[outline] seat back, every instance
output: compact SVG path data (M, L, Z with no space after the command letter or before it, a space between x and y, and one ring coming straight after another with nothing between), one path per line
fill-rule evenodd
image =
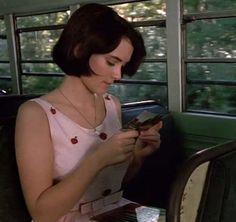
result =
M218 222L231 222L236 208L236 164L235 166L236 159L236 141L230 141L198 152L189 158L181 167L172 188L167 210L166 221L169 222L207 222L211 221Z
M30 222L31 220L25 204L23 196L19 179L15 156L14 134L15 128L15 121L18 108L21 103L33 97L29 96L0 96L0 154L0 212L0 221L7 222Z
M155 102L150 102L145 104L141 103L138 107L137 105L133 106L132 105L128 106L122 108L123 122L126 123L143 111L146 110L160 114L162 117L163 124L163 128L160 130L161 142L160 148L151 155L146 158L138 174L124 189L124 193L125 197L141 204L161 208L166 208L168 201L170 192L170 188L172 184L175 177L177 171L184 158L185 158L183 148L182 150L181 142L180 138L177 132L171 115L166 108L159 104Z
M236 209L236 154L236 149L231 152L223 155L219 157L209 165L208 176L206 182L203 192L203 197L200 204L198 216L197 221L206 222L210 221L223 222L230 222L234 221Z

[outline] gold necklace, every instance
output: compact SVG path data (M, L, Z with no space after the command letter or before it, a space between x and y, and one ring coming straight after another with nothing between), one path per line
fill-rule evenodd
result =
M94 94L94 102L95 116L94 123L95 121L95 125L94 127L91 123L83 114L71 101L59 88L57 88L59 92L69 104L73 107L76 112L80 114L83 118L94 131L95 134L99 136L100 139L105 140L106 140L107 136L107 134L103 132L101 132L97 129L96 124L97 126L96 117L96 100L97 96L98 95Z

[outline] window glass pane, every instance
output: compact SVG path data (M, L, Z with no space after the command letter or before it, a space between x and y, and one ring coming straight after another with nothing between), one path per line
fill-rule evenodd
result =
M60 34L62 30L45 30L43 31L28 32L22 33L20 35L20 39L22 59L25 60L34 60L47 59L51 59L51 52L54 45L59 37Z
M190 80L221 80L236 81L236 63L210 63L198 64L192 63L194 64L187 64L187 68L188 78Z
M224 19L217 19L201 20L190 23L187 26L187 53L189 58L198 57L207 57L228 58L236 58L236 51L235 44L236 40L235 36L236 30L236 18L226 18Z
M137 28L142 35L143 36L147 52L147 58L151 58L166 57L166 29L164 28L159 28L154 26L150 26L148 27L141 27Z
M6 29L4 21L1 17L0 20L0 35L5 35L6 33Z
M69 17L70 13L70 11L65 11L67 12L61 12L53 13L38 15L31 16L17 17L17 27L19 28L34 27L43 26L54 25L65 24L67 21Z
M152 99L164 105L165 106L167 106L167 87L165 86L151 85L147 85L141 84L143 85L135 84L137 85L129 84L113 84L109 90L109 92L118 97L121 101L121 103L134 102L146 100L150 100Z
M8 51L7 40L5 39L0 38L0 61L9 61L9 56Z
M8 50L6 35L6 27L3 18L0 18L0 78L1 76L0 83L0 90L3 90L10 93L12 92L12 88L10 80L11 80L10 73L9 57ZM5 78L7 79L4 79Z
M144 64L143 62L135 75L131 77L124 75L124 79L130 79L128 78L139 80L151 80L164 81L168 80L166 78L166 63L148 63L144 62Z
M11 94L12 92L12 85L10 79L1 79L0 77L0 92L2 89L5 93L6 91L6 94Z
M53 63L23 63L22 66L22 72L25 73L25 72L28 73L32 73L30 72L37 73L62 73L61 69L55 64Z
M192 13L203 12L216 11L229 10L236 9L236 1L234 0L193 0L184 0L184 9L185 13Z
M152 20L156 19L165 18L166 16L166 0L151 0L153 1L148 1L128 3L118 5L110 6L112 7L123 17L130 21L137 21Z
M124 79L140 80L153 81L166 81L167 79L166 75L167 71L165 62L159 62L158 59L166 58L166 28L154 26L153 24L149 26L142 26L140 23L140 26L136 28L143 36L147 52L146 60L140 67L136 74L132 77L128 77L124 74ZM122 103L133 102L145 100L153 99L161 103L166 106L167 104L167 87L163 86L147 84L138 84L138 81L137 84L133 84L121 83L115 84L110 88L110 92L120 97ZM120 15L124 17L128 20L132 22L138 22L162 19L163 21L166 17L166 0L155 0L153 1L145 1L121 4L112 6ZM152 61L147 60L151 59Z
M0 76L10 76L10 64L8 63L0 63Z
M23 94L42 94L54 89L56 87L60 84L63 78L59 77L55 77L29 76L22 76L22 82L23 90Z
M212 111L220 113L223 113L236 114L236 86L216 86L196 85L188 85L187 90L187 103L188 105L187 110L192 109L190 110L208 111Z

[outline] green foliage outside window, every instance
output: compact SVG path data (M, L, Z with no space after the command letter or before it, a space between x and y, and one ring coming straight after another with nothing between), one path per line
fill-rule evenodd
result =
M0 18L0 79L0 90L4 90L4 91L8 92L12 92L12 85L10 79L10 72L9 59L7 43L6 34L6 27L3 18ZM0 92L1 94L1 91Z
M59 29L51 30L47 29L43 30L37 30L30 32L22 32L20 35L20 39L21 55L23 62L21 64L23 74L22 79L22 88L24 94L42 94L47 92L55 88L62 81L62 77L55 77L54 74L63 74L59 67L52 63L51 51L57 40L62 30L60 27ZM51 25L61 25L66 23L69 17L69 11L65 12L60 12L41 15L30 16L24 17L19 17L17 20L17 26L21 28L36 27ZM40 76L25 76L24 73L40 74ZM32 60L39 61L39 63L31 62ZM49 61L47 62L41 62L43 61ZM43 73L46 76L42 76Z
M187 104L189 104L189 109L193 110L216 112L221 113L236 114L236 103L235 99L236 95L236 86L232 86L210 85L203 85L197 84L199 85L190 84L192 85L187 86L187 91L191 92L191 96L187 96Z
M236 58L236 51L235 47L236 37L236 16L232 18L208 19L196 21L187 24L187 58L218 59L231 59ZM189 84L186 91L187 93L187 110L199 110L212 111L222 113L232 113L236 114L236 102L231 99L236 97L236 86L224 86L215 83L211 83L202 85ZM217 81L226 82L225 84L235 82L236 85L236 63L228 63L224 62L220 63L203 63L200 62L196 63L188 63L187 68L187 80Z
M0 77L5 77L3 76L8 77L9 77L9 80L11 78L10 73L10 67L9 63L0 63Z
M0 61L9 61L8 49L7 44L7 40L4 38L0 38Z
M3 79L1 79L0 82L0 95L2 90L9 94L13 93L12 92L12 86L11 81Z
M3 18L0 18L0 34L2 35L6 34L6 29Z
M51 53L52 49L56 42L62 30L46 30L42 31L39 31L22 33L20 36L20 42L21 48L22 60L51 60Z
M188 54L188 58L202 57L209 58L236 58L235 41L236 43L236 14L234 18L215 19L211 19L196 21L192 22L187 25L187 41L188 45L187 50Z
M18 28L37 27L48 25L61 25L66 23L69 17L70 13L69 11L64 11L66 12L47 13L49 14L35 15L31 16L17 17L17 26Z
M60 84L62 80L62 77L58 77L52 76L53 77L43 76L23 76L22 79L23 94L43 94L48 91L53 90L55 87L56 86Z
M134 2L123 4L112 6L120 15L121 16L132 22L142 21L146 21L158 19L162 19L166 17L166 0L149 0L151 1L135 2Z
M186 68L187 72L186 79L193 82L187 85L186 91L187 109L192 110L202 110L236 114L236 87L232 85L209 84L193 83L196 81L224 81L233 83L236 79L236 63L219 63L215 62L207 63L196 62L194 63L188 63ZM53 46L60 35L61 29L51 30L43 30L28 32L22 32L20 35L20 49L23 62L21 63L23 73L30 73L35 74L39 73L51 74L52 76L34 76L22 75L23 93L45 93L60 84L62 77L54 77L52 75L61 73L60 69L51 62L51 51ZM186 59L228 59L236 58L236 51L235 47L236 37L236 17L231 18L209 19L198 20L186 24L187 32L187 52ZM144 38L147 51L147 60L142 65L135 76L131 78L124 76L124 79L133 80L147 80L155 82L159 81L163 82L167 82L167 71L165 59L167 55L166 44L167 35L165 27L150 26L136 27L142 34ZM136 2L111 6L122 16L131 21L136 22L147 21L166 18L166 0L153 0L151 1ZM112 86L110 91L120 97L122 102L129 102L147 99L154 99L167 106L167 87L164 85L135 84L137 85L119 83ZM236 0L184 0L184 13L221 12L225 10L236 10ZM69 17L68 11L31 16L21 17L17 17L17 28L39 27L47 25L58 25L65 24ZM0 60L8 60L6 39L0 39ZM9 64L4 63L0 63L0 75L10 74L9 69ZM6 80L0 80L0 88L3 87L10 90L10 81ZM5 34L5 27L2 19L0 22L0 35ZM40 60L48 60L48 62L40 62ZM36 59L37 63L30 61Z
M229 10L236 9L236 1L234 0L184 0L184 9L185 13L189 13L206 12L212 12L210 11L220 12L224 10Z

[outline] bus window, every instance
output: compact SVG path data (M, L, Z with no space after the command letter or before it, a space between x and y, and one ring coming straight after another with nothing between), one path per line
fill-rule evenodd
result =
M6 28L5 23L3 17L0 17L0 89L2 93L1 94L11 93L12 89L11 84L10 65L9 58L8 49L6 32ZM4 92L6 93L3 93Z
M61 82L62 78L62 73L60 69L53 63L51 56L51 51L61 32L64 25L67 21L69 17L70 11L66 10L67 11L54 12L43 14L32 15L22 16L16 16L16 23L17 27L16 31L18 40L19 48L19 60L21 75L21 83L22 81L21 89L23 94L31 94L33 93L38 94L42 94L54 88Z
M185 26L184 33L185 37L184 68L186 76L186 111L208 112L226 114L236 114L236 105L235 101L236 91L236 57L235 44L236 22L236 13L228 10L231 9L236 9L236 2L231 0L223 1L215 0L217 1L199 1L199 3L194 5L192 1L185 1L185 13L183 18Z
M166 29L165 25L166 11L166 1L162 0L163 1L145 1L111 5L119 14L131 22L139 31L142 35L144 39L147 52L147 56L143 64L135 75L131 78L124 76L122 80L113 85L110 91L120 97L122 103L142 101L142 100L153 99L166 106L168 106L167 101L167 71L166 66L167 62L166 55Z

